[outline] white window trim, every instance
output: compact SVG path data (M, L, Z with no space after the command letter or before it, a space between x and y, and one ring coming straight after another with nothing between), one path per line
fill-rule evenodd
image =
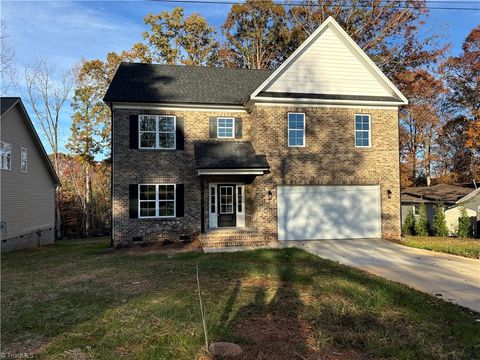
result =
M229 117L217 117L217 138L235 138L235 118ZM220 136L219 133L219 121L221 120L232 120L232 136Z
M10 154L9 159L10 157L9 167L4 167L4 161L5 157L0 159L1 163L0 164L0 169L5 170L11 171L12 165L12 147L11 143L3 142L4 141L0 142L4 147L7 145L11 146L10 147Z
M138 206L138 218L147 219L161 219L176 218L176 184L170 184L172 183L165 184L161 184L141 183L143 184L138 184L137 189L137 194L138 200L137 198ZM173 201L174 205L174 216L159 216L159 186L169 186L174 185L174 197ZM155 186L155 216L141 216L141 210L140 203L145 202L154 201L152 200L140 200L140 186ZM167 201L172 201L171 199Z
M156 115L142 114L138 114L138 145L139 149L154 150L176 150L176 122L176 116L172 115ZM144 131L140 130L140 122L142 116L154 116L156 124L155 135L155 147L141 147L141 133L147 132L153 133L153 131ZM173 118L174 122L174 127L173 131L174 139L173 147L169 148L160 147L159 137L160 133L172 133L170 132L160 132L159 127L159 119L162 117L168 117Z
M356 113L354 116L354 125L353 123L354 129L354 144L356 148L371 148L372 143L371 138L372 129L371 124L371 115L369 114ZM367 130L356 130L356 117L358 116L368 116L368 121L369 125L368 136L369 145L368 146L364 146L358 145L356 143L357 135L357 131L365 132Z
M288 112L287 115L287 143L288 147L292 147L293 148L295 147L302 148L306 147L306 118L305 113L293 112ZM303 127L304 125L303 132L303 145L290 145L290 138L289 115L303 115ZM291 129L294 130L299 130L297 129Z
M20 162L21 172L26 173L28 172L28 152L27 148L23 147L21 147L21 160ZM23 170L23 152L25 152L25 170Z

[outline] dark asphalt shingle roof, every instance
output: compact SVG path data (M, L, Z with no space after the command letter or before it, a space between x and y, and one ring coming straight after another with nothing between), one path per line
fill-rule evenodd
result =
M401 201L408 202L412 202L413 198L421 199L434 202L439 201L453 203L468 194L475 190L471 188L456 185L446 184L438 184L428 187L411 187L404 189L401 193Z
M0 114L3 115L14 105L19 101L20 101L20 98L18 97L1 97L0 100Z
M194 143L194 148L196 164L196 169L248 169L269 168L269 165L265 155L256 155L253 145L249 142L238 142L198 141Z
M243 105L249 98L250 94L273 72L269 70L238 69L190 66L126 63L121 63L110 85L104 98L106 102L151 102L174 103L237 105Z

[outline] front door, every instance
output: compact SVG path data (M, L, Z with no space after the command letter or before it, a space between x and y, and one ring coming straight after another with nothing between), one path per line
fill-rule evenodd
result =
M218 211L218 227L236 227L236 217L235 194L235 185L218 184Z

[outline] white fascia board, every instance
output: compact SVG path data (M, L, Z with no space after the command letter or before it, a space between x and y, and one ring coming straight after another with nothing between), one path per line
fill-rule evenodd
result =
M332 25L345 39L362 58L372 67L375 72L393 91L402 101L399 105L404 105L408 104L408 100L365 53L351 38L335 20L331 15L294 51L259 87L251 94L251 99L255 99L260 92L264 88L282 72L296 57L300 52L312 42L314 41L318 34L324 30L328 25Z
M261 168L259 169L197 169L198 175L263 175L267 170L268 172L268 168Z
M383 106L387 105L394 106L401 106L406 104L401 101L392 101L352 100L328 99L295 98L266 97L257 97L251 99L255 104L260 105L264 103L275 104L281 105L282 104L289 104L290 106L294 106L302 104L312 105L315 104L333 104L356 105L378 105Z
M116 102L112 103L112 109L144 110L169 110L192 111L202 111L209 112L213 111L224 112L238 112L245 113L247 112L244 106L233 106L211 105L204 104L206 105L178 104L146 103L115 103Z

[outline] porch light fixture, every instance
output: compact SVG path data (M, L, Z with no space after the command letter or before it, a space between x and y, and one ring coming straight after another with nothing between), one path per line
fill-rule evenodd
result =
M272 192L270 189L268 192L268 200L272 200L273 196Z
M391 199L392 195L392 191L391 190L387 190L387 195L388 199Z

